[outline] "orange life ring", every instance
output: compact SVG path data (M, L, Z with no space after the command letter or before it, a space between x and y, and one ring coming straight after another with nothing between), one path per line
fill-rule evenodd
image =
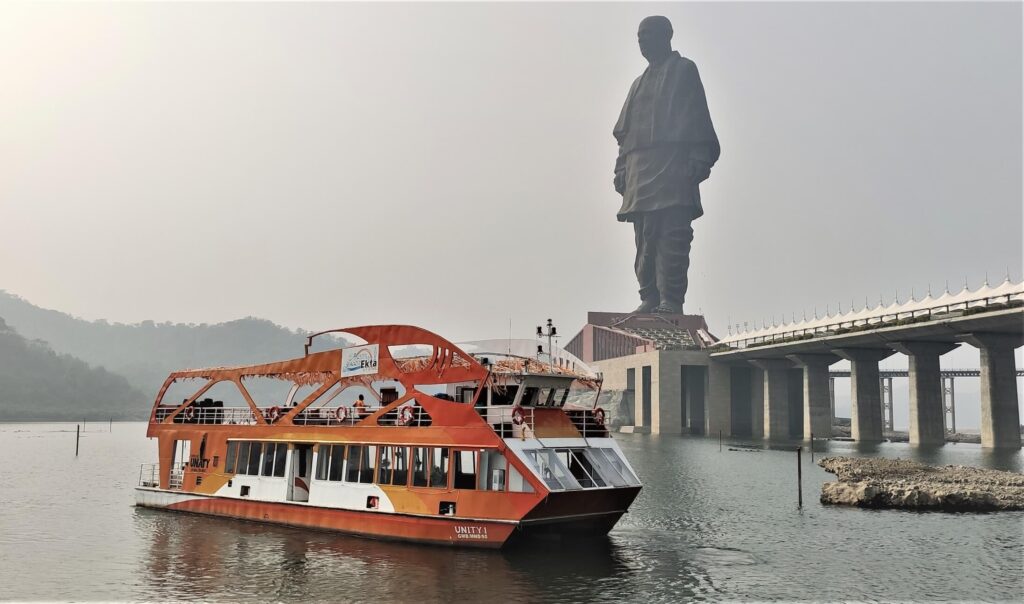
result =
M525 413L522 407L517 406L512 409L512 421L514 425L518 426L522 426L525 422Z
M334 410L334 418L340 422L344 422L347 417L347 409L343 404Z
M186 407L183 413L185 419L190 421L194 418L195 412L195 408L190 405Z
M414 416L414 411L412 406L403 406L399 411L399 424L404 426L408 426L412 423Z
M269 409L269 414L271 421L277 421L281 416L281 408L277 406L274 406Z
M605 412L602 408L598 408L593 411L593 415L595 423L599 426L603 426L605 423L606 416Z

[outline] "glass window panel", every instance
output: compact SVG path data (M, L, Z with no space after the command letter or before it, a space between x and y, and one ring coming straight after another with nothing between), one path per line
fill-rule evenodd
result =
M255 476L259 475L261 448L261 443L257 442L249 442L250 448L250 452L248 462L247 474L250 475Z
M225 473L233 473L237 456L238 446L238 442L229 442L227 446L227 451L225 467Z
M428 449L424 447L417 447L412 449L412 486L417 487L426 487L428 484L429 468L428 461Z
M329 467L326 478L330 481L341 481L343 477L345 445L334 445L330 447L330 454L328 460Z
M406 486L408 483L409 467L409 451L408 447L394 447L393 460L394 463L391 484L398 486Z
M522 397L519 404L522 406L534 406L538 400L539 388L535 387L526 387L524 389Z
M506 476L506 461L503 454L495 450L481 450L479 460L479 476L478 485L481 490L496 491L503 491L505 488Z
M277 443L274 462L273 476L278 477L284 477L286 469L288 445L287 443Z
M393 471L393 447L385 446L380 447L379 471L378 484L390 484Z
M476 463L476 456L477 454L475 450L455 450L455 465L454 488L471 490L476 489L477 480Z
M330 455L332 447L331 445L325 445L321 444L318 449L317 454L317 460L316 479L322 481L327 480Z
M618 487L626 486L628 483L621 475L606 459L599 449L585 449L578 453L588 460L605 481L613 486Z
M359 483L372 483L374 479L374 473L377 447L372 445L363 447L362 462L359 475Z
M356 445L348 445L348 459L347 470L345 474L345 481L353 483L359 482L359 474L362 461L361 458L363 451L363 447Z
M449 458L449 448L433 448L431 456L430 487L439 488L448 488Z
M247 470L250 443L247 441L242 441L238 443L238 455L236 465L236 473L241 474L245 474Z
M275 443L263 443L263 462L261 476L271 476L273 469Z
M515 467L515 466L510 463L508 465L508 490L511 492L519 492L530 493L534 492L534 488L532 486Z
M641 483L627 466L623 462L619 457L616 451L611 449L599 448L595 448L594 451L600 452L614 469L625 479L628 484L633 485L638 485Z

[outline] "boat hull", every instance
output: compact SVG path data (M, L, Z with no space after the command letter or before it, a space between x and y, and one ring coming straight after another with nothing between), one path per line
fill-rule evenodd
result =
M267 523L280 525L330 531L371 538L451 546L497 549L503 546L517 529L518 522L450 517L436 517L328 508L295 503L280 503L211 496L140 487L136 491L136 506Z

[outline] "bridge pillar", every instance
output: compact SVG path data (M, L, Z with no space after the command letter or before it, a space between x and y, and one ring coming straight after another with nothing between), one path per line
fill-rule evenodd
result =
M882 442L883 436L882 407L878 365L879 361L892 355L895 351L886 349L844 348L831 351L851 363L851 435L853 440L861 442Z
M763 384L763 437L770 440L785 440L793 437L790 433L789 412L789 371L792 367L791 361L783 359L759 359L751 361L755 366L763 370L764 375Z
M765 438L764 429L764 383L765 379L763 370L755 366L751 368L751 398L750 402L751 412L751 438Z
M786 356L803 370L803 440L810 440L812 435L825 438L831 437L832 425L832 412L831 407L829 366L839 360L837 356L830 354L796 354Z
M1022 344L1021 336L1015 335L984 333L965 334L963 339L980 350L981 412L981 434L982 446L988 448L1021 448L1020 417L1018 405L1014 349Z
M915 341L893 343L892 347L897 351L907 355L909 368L909 443L919 445L941 445L945 443L944 417L945 413L942 388L942 379L939 360L941 355L948 353L960 345L956 343Z

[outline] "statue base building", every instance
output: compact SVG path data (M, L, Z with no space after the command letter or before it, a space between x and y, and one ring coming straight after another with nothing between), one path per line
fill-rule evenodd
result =
M722 365L711 370L710 348L717 343L703 316L680 314L644 314L604 312L589 312L586 323L565 349L603 373L604 385L599 405L605 409L612 426L623 432L677 434L717 434L719 430L730 432L730 414L714 412L722 406L709 399L711 380L722 379Z

